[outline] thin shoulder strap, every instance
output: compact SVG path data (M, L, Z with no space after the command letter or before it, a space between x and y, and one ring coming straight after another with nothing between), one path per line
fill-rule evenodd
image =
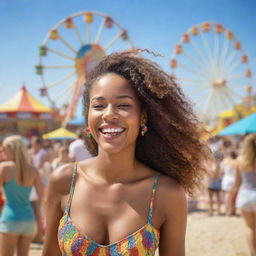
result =
M75 177L77 170L77 162L75 162L73 170L71 185L70 186L69 197L67 206L65 210L66 213L69 213L72 200L74 189L74 185Z
M156 174L154 178L154 182L152 188L152 196L151 198L149 211L148 218L148 223L152 224L152 218L153 208L155 196L155 194L157 186L158 180L160 173Z

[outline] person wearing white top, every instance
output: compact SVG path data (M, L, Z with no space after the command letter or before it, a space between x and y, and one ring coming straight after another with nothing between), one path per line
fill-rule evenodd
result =
M69 145L69 157L74 161L81 161L87 159L91 157L90 153L88 152L84 144L83 135L83 134L81 131L78 135L78 138Z

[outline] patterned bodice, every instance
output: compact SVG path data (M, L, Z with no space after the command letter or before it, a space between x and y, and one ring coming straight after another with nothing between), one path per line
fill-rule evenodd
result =
M63 216L60 221L59 226L58 234L59 246L61 250L63 256L124 256L154 256L159 244L160 232L152 224L152 215L153 205L159 174L155 175L154 182L152 189L152 196L149 209L148 220L146 224L142 227L136 231L124 238L108 245L103 245L96 242L91 239L86 235L81 233L77 227L72 222L69 213L70 208L72 199L74 183L74 179L76 172L77 166L76 164L73 173L72 181L70 191L68 204L66 208Z

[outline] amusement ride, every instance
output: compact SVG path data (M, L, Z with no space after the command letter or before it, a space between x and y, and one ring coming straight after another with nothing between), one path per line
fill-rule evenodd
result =
M170 60L171 76L177 79L178 84L182 87L183 90L195 105L196 112L201 120L208 123L214 122L218 114L225 110L233 108L237 104L241 102L252 95L252 74L248 57L245 53L240 42L232 31L220 24L212 22L203 22L203 23L192 26L183 34L173 50Z
M86 75L99 59L111 52L113 49L118 50L133 48L133 44L129 38L126 30L108 15L93 11L81 11L65 18L59 22L49 30L46 37L39 48L39 63L36 67L36 73L41 76L42 86L39 94L47 98L52 108L60 108L65 106L63 126L73 117L82 92L82 86L86 80Z

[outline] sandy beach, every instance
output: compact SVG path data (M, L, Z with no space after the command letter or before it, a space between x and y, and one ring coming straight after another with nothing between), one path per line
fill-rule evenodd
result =
M244 224L242 219L239 215L230 217L222 216L215 216L208 217L205 211L202 210L189 213L188 218L187 232L186 239L186 256L249 256L249 254L244 236ZM32 244L31 247L30 256L39 256L41 252L41 245Z

